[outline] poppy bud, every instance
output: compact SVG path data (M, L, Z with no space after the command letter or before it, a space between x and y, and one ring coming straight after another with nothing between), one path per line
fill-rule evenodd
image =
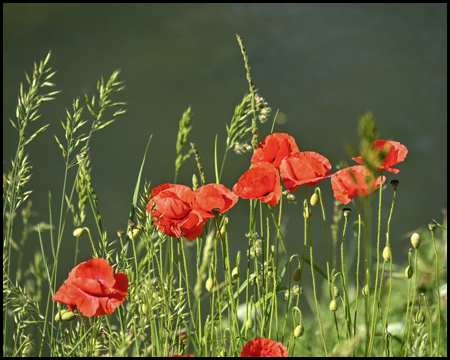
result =
M297 338L302 336L304 332L304 327L302 325L298 325L294 330L294 337Z
M331 311L335 312L338 308L338 304L336 300L334 299L330 302L330 306L329 306Z
M312 215L312 210L309 208L305 208L303 212L304 217L307 219L309 219Z
M294 281L299 282L301 277L300 278L301 274L301 270L299 266L293 273L292 277Z
M369 297L370 293L370 288L368 284L367 284L363 287L362 292L363 296L368 297Z
M77 237L77 238L81 237L84 233L85 229L84 231L84 228L78 228L73 231L73 236Z
M68 310L62 310L56 314L55 319L56 322L64 322L71 321L75 318L75 314L72 311Z
M351 209L349 208L344 208L343 211L344 218L345 217L347 218L351 212Z
M131 221L127 221L129 222L127 223L129 227L134 228L136 226L136 222L132 220L129 220Z
M409 279L412 277L413 273L413 268L410 266L408 266L405 270L405 276L408 280Z
M232 276L234 280L235 278L235 280L239 278L239 270L236 266L232 271Z
M413 235L412 233L411 239L411 243L416 250L420 245L420 235L418 233L414 233Z
M432 223L431 221L428 225L428 226L431 232L432 230L432 233L437 225L434 221Z
M254 323L253 319L249 318L246 322L246 329L249 330L253 329Z
M221 357L227 357L227 353L226 350L222 350L219 355Z
M119 238L122 238L125 233L125 230L121 229L119 229L118 231L117 229L117 234Z
M333 286L333 289L332 293L334 298L335 298L339 297L340 293L339 288L335 286Z
M383 251L382 255L385 261L389 261L390 260L391 254L390 250L388 246L386 246Z
M132 229L134 230L130 230L129 233L129 237L133 239L133 240L136 239L139 234L139 229Z
M311 206L315 206L319 204L320 202L319 195L318 197L317 193L314 193L311 197L310 202Z
M394 179L394 180L391 181L391 185L393 186L394 190L397 189L399 182L399 181Z
M143 315L147 316L148 314L148 306L147 304L143 304L141 308L141 311Z
M422 311L423 310L419 309L416 314L414 320L415 323L417 324L421 324L425 320L425 316Z
M213 287L213 280L211 277L207 279L205 286L208 291L212 291L211 290Z

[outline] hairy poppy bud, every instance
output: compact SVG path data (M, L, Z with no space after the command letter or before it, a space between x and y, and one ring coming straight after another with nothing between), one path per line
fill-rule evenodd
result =
M148 314L148 305L144 303L141 308L141 311L143 315L147 316Z
M409 279L412 277L413 273L413 268L410 266L408 266L405 270L405 276L408 280Z
M254 323L253 319L249 318L246 322L246 329L249 330L253 329Z
M363 287L362 292L363 296L368 297L369 297L370 293L370 288L368 284L367 284Z
M212 291L211 290L213 287L213 280L212 278L208 278L206 282L205 286L208 291Z
M336 300L334 299L330 302L330 306L329 306L331 311L335 312L338 308L338 304Z
M309 208L305 208L303 212L304 218L309 219L313 214L311 209Z
M136 229L130 230L129 235L129 237L133 239L133 240L136 239L139 234L139 229L135 228Z
M310 202L311 206L315 206L319 204L320 202L319 195L318 197L317 193L314 193L311 197Z
M298 282L300 281L301 271L300 267L298 267L293 273L292 277L294 281Z
M302 325L298 325L294 330L294 337L297 338L302 336L304 332L304 327Z
M416 250L420 245L420 235L418 233L414 233L413 235L412 233L411 239L411 243Z
M333 289L332 293L334 298L335 298L339 297L340 293L340 291L338 287L334 286L333 285Z
M55 319L56 322L66 322L71 321L75 318L75 314L72 311L68 310L62 310L56 314Z
M386 246L383 251L382 255L385 261L389 261L390 260L391 254L390 250L388 246Z
M235 280L239 278L239 270L236 266L232 271L232 276L234 280L235 278Z
M84 228L78 228L73 231L73 236L77 237L77 238L81 237L84 233L85 229L84 231Z

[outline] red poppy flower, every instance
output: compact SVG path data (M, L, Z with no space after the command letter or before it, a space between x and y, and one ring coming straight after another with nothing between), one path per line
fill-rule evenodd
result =
M279 168L282 160L293 152L299 152L298 146L297 146L293 137L287 134L283 133L275 133L270 135L269 135L260 143L251 160L252 164L268 163L271 164L277 168Z
M194 240L202 233L205 220L194 208L195 194L189 187L183 185L163 184L152 190L152 197L147 206L147 210L155 219L153 223L155 226L159 226L159 230L170 236L178 238L182 235L187 239Z
M195 200L194 209L205 219L210 218L215 216L212 210L214 209L218 209L221 211L218 213L222 214L235 205L238 200L238 196L221 184L209 184L199 187L195 192Z
M293 153L285 158L281 163L280 167L281 177L284 184L284 187L292 193L302 185L314 185L326 178L331 176L333 174L324 174L331 169L331 165L327 158L315 152L311 152L299 152Z
M71 271L64 285L62 285L52 298L53 301L59 302L67 305L72 312L78 308L84 316L90 317L95 316L109 315L115 311L115 309L123 303L128 293L128 277L122 271L113 276L113 269L106 259L95 258L88 261L81 263Z
M233 190L234 193L244 199L257 199L274 207L278 202L281 196L281 190L280 179L278 171L273 165L266 163L262 163L252 167L252 168L244 173L240 178L237 184L234 185Z
M288 353L285 347L282 343L278 342L272 340L259 337L249 341L245 344L243 348L241 353L241 357L287 357Z
M193 355L190 354L186 355L182 356L184 355L177 355L167 356L170 357L195 357Z
M386 170L392 173L397 174L399 171L399 169L393 168L391 166L401 162L404 160L408 152L407 147L398 142L395 141L377 140L373 143L372 148L380 151L389 149L389 150L384 160L382 165L378 169L379 171ZM364 164L363 155L358 157L351 158L360 164Z
M375 180L369 171L364 166L358 165L341 170L332 175L331 182L335 198L344 204L348 204L356 195L365 196L379 188L380 186L387 179L384 177L379 177ZM369 179L369 182L365 181Z

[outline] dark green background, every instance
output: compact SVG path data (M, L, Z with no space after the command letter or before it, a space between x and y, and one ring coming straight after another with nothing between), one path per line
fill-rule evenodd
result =
M334 166L344 159L352 163L344 149L344 143L358 144L357 119L369 109L374 112L381 138L399 141L408 147L409 153L397 176L387 173L388 181L397 178L400 182L391 235L396 261L405 262L410 244L405 234L427 224L433 218L440 221L447 204L447 4L362 5L242 4L235 5L63 4L5 4L3 8L3 172L7 171L16 148L17 136L7 119L14 119L19 83L25 80L24 70L31 71L33 61L42 59L52 50L51 66L59 71L53 80L62 91L57 100L42 105L42 117L29 131L51 122L51 127L27 147L34 175L27 189L33 189L33 208L48 222L48 192L52 191L55 222L59 209L65 162L52 134L64 138L60 121L65 119L65 108L71 108L73 98L94 91L99 76L109 77L115 68L122 68L120 79L125 80L128 88L115 99L128 102L127 113L103 131L95 133L91 143L91 160L94 181L104 226L111 240L115 238L116 229L125 228L137 174L149 135L154 134L143 176L155 186L174 180L175 145L179 119L188 106L192 107L194 128L188 140L197 144L209 182L214 182L213 140L218 133L220 160L226 139L225 125L248 88L243 60L234 34L241 34L249 56L255 85L274 110L280 109L287 121L284 125L276 125L275 132L287 132L294 137L301 151L315 151L327 157ZM230 212L230 253L233 259L238 249L245 255L248 226L248 200L241 200ZM302 221L300 206L285 205L285 233L289 254L302 253ZM222 183L230 189L249 166L250 155L239 156L229 153ZM69 218L63 249L68 259L58 272L62 281L72 266L75 241L71 234L73 229ZM313 233L319 265L324 266L324 236L319 214L316 209ZM192 174L197 172L194 160L190 159L181 170L178 182L190 186ZM328 218L332 218L333 199L329 179L319 184L323 191ZM384 235L392 191L390 185L384 194L383 230ZM38 246L38 237L33 233L27 244L25 259L30 259ZM83 237L80 261L89 260L92 251L87 239ZM260 126L260 140L270 133L270 125ZM295 194L301 203L304 193L303 186ZM86 224L97 234L91 219ZM15 238L19 237L21 228L16 228Z

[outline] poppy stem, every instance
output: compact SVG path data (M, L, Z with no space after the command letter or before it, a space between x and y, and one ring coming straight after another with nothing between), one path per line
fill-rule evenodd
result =
M317 296L316 286L314 272L313 252L312 243L311 220L311 214L309 194L308 190L309 186L306 184L306 207L304 206L304 214L307 214L308 222L309 239L310 245L311 270L312 276L314 295L315 302L321 333L325 354L328 358L328 354L324 334L323 328L321 320Z

